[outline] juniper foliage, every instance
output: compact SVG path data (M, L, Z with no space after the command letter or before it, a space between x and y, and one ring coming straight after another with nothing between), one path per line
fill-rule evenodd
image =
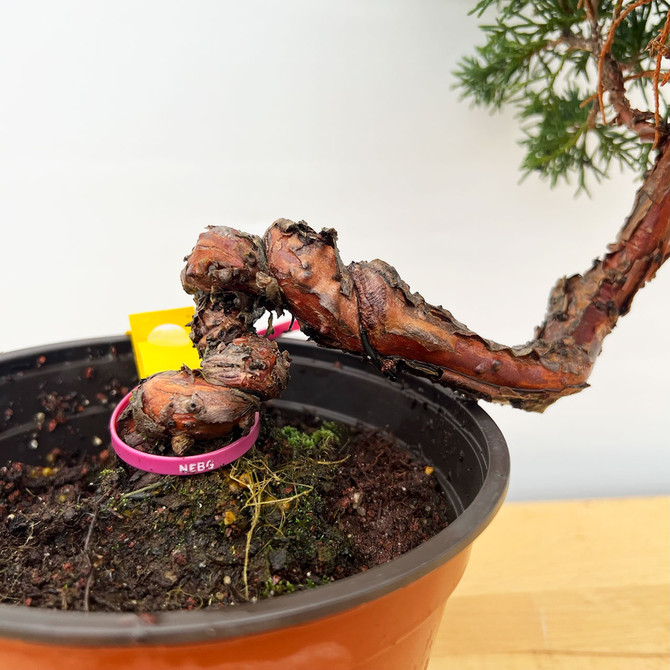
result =
M463 57L456 70L457 86L474 105L496 110L506 106L514 108L521 122L525 155L522 165L524 175L535 173L555 184L576 177L578 190L586 190L589 174L600 182L613 166L628 167L643 174L649 167L652 156L651 143L641 141L635 131L615 123L616 115L606 95L604 111L608 123L603 123L597 95L599 58L613 22L630 4L614 0L480 0L471 13L494 18L481 26L486 39L473 56ZM609 54L622 74L627 96L645 118L654 117L653 75L659 51L651 48L652 39L658 40L670 13L670 0L652 0L635 8L616 29ZM667 127L670 107L666 90L659 86L659 108L662 124Z

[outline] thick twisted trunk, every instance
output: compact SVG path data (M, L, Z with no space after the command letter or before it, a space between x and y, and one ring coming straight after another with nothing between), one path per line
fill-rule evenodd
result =
M611 331L619 317L627 313L637 291L653 278L656 272L670 255L670 141L637 193L633 208L615 242L609 246L608 253L584 274L560 280L554 288L550 297L549 308L544 324L537 331L535 338L553 342L573 338L577 346L588 347L592 361L598 354L604 337Z
M215 439L249 423L260 400L280 395L288 380L288 356L256 335L252 325L265 309L288 309L298 320L303 330L320 344L366 356L391 377L401 367L477 397L510 404L528 410L541 411L561 397L583 390L606 336L629 309L635 293L649 281L670 254L670 142L666 145L636 196L633 209L608 253L583 274L561 279L552 290L547 315L532 341L520 346L509 347L490 341L469 330L444 309L429 304L400 278L394 268L381 260L343 265L337 250L335 230L314 231L306 224L279 219L267 231L263 240L229 228L214 227L201 235L181 276L185 290L195 294L196 310L191 336L203 360L201 370L162 373L144 381L131 402L137 425L150 437L171 437L174 449L184 451L193 439Z
M583 390L605 336L612 330L619 317L628 311L635 293L651 279L670 253L670 151L667 145L637 194L632 211L608 254L583 275L560 279L551 294L547 316L530 343L509 348L481 337L454 319L448 311L428 304L418 293L412 293L393 268L380 260L343 266L337 252L335 231L315 232L305 225L279 219L265 235L268 271L277 279L287 308L297 317L303 329L320 344L365 354L390 375L400 366L481 398L512 404L527 410L541 411L561 397Z

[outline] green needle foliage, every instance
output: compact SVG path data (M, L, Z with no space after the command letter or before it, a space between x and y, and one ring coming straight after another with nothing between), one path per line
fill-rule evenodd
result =
M480 17L496 12L493 20L481 26L487 42L476 49L476 55L462 58L456 72L457 86L475 105L495 110L512 105L520 119L524 136L521 142L526 151L522 166L524 175L535 173L555 184L576 175L578 191L587 190L587 174L600 181L614 164L644 173L650 165L652 143L642 142L635 131L615 122L618 113L604 95L607 123L603 123L598 101L598 61L612 23L631 3L612 0L481 0L471 12ZM626 96L643 119L653 119L655 106L652 75L656 65L656 52L649 43L660 35L670 11L670 0L652 0L632 11L616 29L609 53L625 82ZM669 105L661 87L659 95L659 109L663 127L667 127ZM587 2L592 11L586 12Z

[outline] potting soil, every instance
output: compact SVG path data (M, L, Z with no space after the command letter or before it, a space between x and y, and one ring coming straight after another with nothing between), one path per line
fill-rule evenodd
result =
M92 456L52 451L43 467L13 462L0 468L0 602L23 606L79 610L148 612L180 609L221 608L317 586L366 570L397 557L438 533L453 515L431 467L409 453L385 433L348 427L314 418L283 415L275 410L264 414L260 438L250 452L230 466L209 473L184 477L169 477L144 473L122 463L108 446Z

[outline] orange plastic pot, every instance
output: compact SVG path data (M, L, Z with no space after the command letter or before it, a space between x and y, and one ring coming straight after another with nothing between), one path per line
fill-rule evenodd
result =
M450 525L431 540L391 562L355 576L314 589L222 610L155 613L145 615L49 611L0 604L0 667L21 670L146 670L178 669L183 670L418 670L425 668L446 601L463 574L474 538L484 529L501 505L508 483L509 459L504 439L490 418L476 405L426 381L408 376L391 383L360 359L300 342L285 342L293 360L291 384L278 405L287 410L312 411L326 418L387 428L412 449L421 451L432 463L455 511ZM0 425L0 447L3 458L36 462L54 446L91 449L91 436L102 436L111 408L91 403L85 411L72 417L66 441L55 432L36 436L33 418L37 410L37 389L80 392L92 398L114 378L129 386L135 382L132 355L127 338L76 343L0 356L0 410L11 407L11 420Z

